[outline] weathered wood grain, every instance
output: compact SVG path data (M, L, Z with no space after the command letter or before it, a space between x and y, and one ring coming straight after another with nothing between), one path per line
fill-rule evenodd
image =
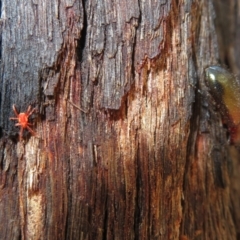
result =
M235 239L236 231L230 208L230 177L227 164L232 160L228 157L226 131L221 125L219 116L215 111L207 92L203 77L204 68L218 60L218 48L214 24L214 10L211 1L114 1L56 1L14 1L4 0L2 4L2 39L0 119L2 134L0 141L0 214L0 239L169 239ZM23 112L30 104L38 108L38 112L31 120L37 133L35 137L25 132L24 141L18 141L18 130L9 119L12 114L11 106L13 102Z

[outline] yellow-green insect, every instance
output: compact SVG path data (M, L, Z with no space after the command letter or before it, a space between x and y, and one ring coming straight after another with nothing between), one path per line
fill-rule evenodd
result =
M206 83L210 90L212 96L218 105L224 121L228 126L230 131L232 143L236 144L240 144L240 84L234 76L229 72L225 69L219 66L211 66L205 69L205 75Z

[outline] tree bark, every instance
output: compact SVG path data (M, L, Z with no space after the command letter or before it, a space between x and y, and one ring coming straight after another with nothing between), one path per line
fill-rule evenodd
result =
M20 1L4 0L1 7L2 27L1 43L0 118L1 133L0 146L0 239L170 239L235 239L239 230L239 217L234 212L238 205L240 190L237 183L238 179L235 170L237 150L228 148L226 131L220 123L220 117L204 83L204 68L219 61L218 47L214 21L214 9L212 1L176 1L102 1L44 0ZM12 108L14 103L20 112L26 111L30 104L38 110L29 120L36 135L32 136L28 131L24 131L23 140L19 140L19 130L9 118L14 115Z

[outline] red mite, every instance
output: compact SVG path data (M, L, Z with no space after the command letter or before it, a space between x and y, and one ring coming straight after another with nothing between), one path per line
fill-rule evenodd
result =
M25 113L18 113L18 111L16 109L15 105L13 105L13 110L16 116L17 117L11 117L10 120L16 120L19 122L14 125L16 126L20 126L20 131L19 136L20 140L22 140L23 130L27 128L29 132L33 135L35 135L35 132L29 127L33 125L32 124L28 122L28 118L35 110L35 108L31 109L31 106L30 105Z

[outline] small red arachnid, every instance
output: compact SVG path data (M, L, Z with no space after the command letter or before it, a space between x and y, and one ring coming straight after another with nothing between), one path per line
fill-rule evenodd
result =
M14 125L16 126L20 126L20 131L19 136L20 140L22 140L23 130L27 128L32 135L35 135L35 132L28 126L32 126L32 124L28 122L28 117L37 109L33 108L32 110L30 105L25 113L18 113L18 111L16 109L15 105L13 105L13 110L16 116L17 117L11 117L10 120L16 120L19 122Z

